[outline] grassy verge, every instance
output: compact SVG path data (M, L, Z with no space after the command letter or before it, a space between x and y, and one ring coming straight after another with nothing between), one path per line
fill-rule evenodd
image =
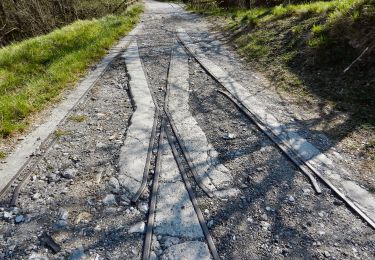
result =
M143 9L142 5L137 5L120 15L109 15L100 19L86 20L80 20L46 35L23 41L0 49L0 139L6 138L15 133L23 131L27 125L31 114L41 110L49 104L59 100L59 95L65 88L73 86L93 62L99 60L118 39L128 33L137 22Z
M364 158L370 166L370 172L375 170L375 150L373 144L375 140L375 0L334 0L332 1L321 1L292 5L283 5L272 7L259 7L251 9L233 9L225 10L217 7L214 2L202 6L197 5L187 7L192 11L216 17L224 27L232 32L232 41L240 53L248 60L251 65L261 72L270 80L272 87L305 110L311 110L318 111L320 117L307 122L313 129L322 130L335 141L339 142L347 137L351 137L353 153ZM344 73L344 70L367 48L367 52ZM345 115L344 119L336 121L337 115Z

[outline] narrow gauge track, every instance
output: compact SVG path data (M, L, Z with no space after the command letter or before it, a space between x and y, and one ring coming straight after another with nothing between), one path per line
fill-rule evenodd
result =
M313 174L317 177L341 200L353 211L363 219L370 226L375 230L375 225L374 221L370 218L356 205L350 200L336 187L326 178L313 166L308 162L306 162L296 154L281 140L275 135L272 132L267 126L250 111L248 110L242 102L228 92L229 91L216 90L221 94L236 105L242 113L244 113L274 144L284 153L286 157L298 167L309 179L317 194L321 194L321 189ZM212 78L225 89L225 85L221 82L199 57L186 45L182 39L178 39L180 44L182 44L189 55L197 61L206 72Z
M156 107L154 126L150 142L149 157L148 155L141 186L136 194L133 198L132 202L135 204L146 187L148 177L149 167L151 160L150 148L151 150L156 137L156 132L159 132L159 136L157 148L157 153L150 197L149 200L149 208L147 220L147 224L142 255L142 260L147 260L151 259L151 255L152 239L155 222L156 205L159 186L159 182L161 167L161 149L163 145L163 139L166 136L183 181L188 193L198 219L201 228L209 249L214 260L219 260L220 258L215 245L198 204L197 200L195 196L187 174L178 150L181 151L183 157L196 183L208 197L212 198L214 195L198 180L196 171L192 164L191 160L178 135L175 127L171 119L167 104L169 99L168 80L167 82L162 104L158 104L155 94L151 91L151 94ZM168 79L173 50L172 46L170 56L169 58L167 78ZM160 129L156 130L158 122L160 120Z

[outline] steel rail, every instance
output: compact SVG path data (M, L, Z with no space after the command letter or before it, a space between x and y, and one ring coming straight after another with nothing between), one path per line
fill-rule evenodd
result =
M164 112L167 117L173 132L181 149L183 155L190 169L194 179L200 189L202 189L205 194L210 198L213 198L214 196L213 192L208 189L201 181L198 177L198 173L188 152L185 146L182 141L182 139L179 135L175 125L172 119L172 117L169 111L169 105L168 107L169 97L168 80L169 76L169 72L171 67L172 54L171 52L171 57L167 74L167 87L165 97Z
M285 152L290 159L305 173L306 167L311 171L324 183L342 200L355 212L364 220L375 230L375 222L370 218L356 205L349 199L337 188L326 178L308 162L301 159L303 163L303 165L295 163L295 159L293 156L289 157L288 151L292 152L287 148L288 146L284 144L275 137L268 128L262 124L258 118L254 115L236 99L229 94L223 91L219 90L217 91L222 94L230 100L239 107L242 112L246 115L271 139L280 149ZM294 155L298 158L300 156ZM308 176L310 179L310 173ZM287 152L284 151L286 149Z
M219 260L220 258L213 240L210 234L202 213L198 205L198 203L193 191L192 187L190 183L187 175L184 168L180 157L176 148L176 142L175 135L169 133L167 129L164 129L165 132L172 150L172 152L178 167L191 201L198 218L201 227L211 253L214 260Z
M14 207L16 207L18 203L19 196L22 189L28 179L34 171L38 165L45 157L49 151L55 143L57 141L57 137L54 137L49 144L43 153L44 154L40 156L33 165L23 177L22 175L22 180L20 181L16 187L13 192L12 198L9 204L9 206ZM25 164L25 167L20 170L20 173L24 171L24 170L28 164L29 163Z
M164 134L165 136L164 127L165 120L163 117L161 120L160 132L156 162L153 182L151 194L151 198L150 202L148 218L144 245L143 249L142 260L149 260L151 251L152 237L155 219L155 215L157 195L158 190L159 186L159 179L161 164L161 148L163 144L164 140Z
M364 220L375 230L375 222L368 216L352 201L348 198L326 178L309 162L304 160L300 156L296 155L303 163L303 168L307 167L314 174L326 185L343 201L348 205L350 209L356 213ZM241 107L239 108L252 119L255 123L263 126L263 128L269 130L267 131L263 132L267 134L268 131L272 133L272 131L265 126L262 121L247 108L243 104L243 103L233 96L230 100L236 100L235 104L237 103L242 105L242 109ZM179 41L185 48L190 55L195 58L195 59L213 79L218 82L221 86L225 87L217 77L211 73L210 69L199 59L195 53L193 53L183 41L184 40L179 39ZM283 148L280 147L280 149L285 149L293 151L288 145L284 143L280 140L280 141L273 137L272 141L274 141L277 145L282 144ZM228 94L224 96L228 97L230 97ZM223 94L226 92L222 92L218 91ZM317 188L314 186L315 190ZM294 159L291 160L294 162ZM311 180L308 174L309 179Z
M253 116L245 107L230 94L225 92L226 91L218 90L216 91L223 95L234 103L247 117L251 119L260 130L267 135L267 137L273 141L280 150L299 168L309 179L316 192L320 195L322 192L320 186L305 164L304 166L302 159L296 154L292 151L283 143L270 131Z

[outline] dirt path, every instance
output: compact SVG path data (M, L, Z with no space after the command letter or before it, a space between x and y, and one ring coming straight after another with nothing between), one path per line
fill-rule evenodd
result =
M261 75L249 70L236 54L220 41L221 35L210 32L209 23L203 18L185 11L178 5L147 0L145 12L134 42L124 56L118 56L101 79L74 110L69 120L59 125L55 143L45 154L34 170L30 165L25 168L34 172L22 190L16 207L8 207L11 192L3 199L0 209L0 259L141 259L144 248L145 235L156 168L159 159L160 173L156 197L155 220L151 242L151 259L210 259L215 255L203 231L207 227L221 259L373 259L375 255L375 234L373 229L354 213L322 183L322 194L316 195L306 176L231 102L217 91L224 88L179 44L176 31L182 27L209 58L249 91L266 110L281 122L310 142L335 163L346 169L346 158L338 156L336 150L322 134L309 132L307 127L294 119L294 111L275 94L265 88ZM167 137L163 137L158 147L162 116L167 120L166 131L179 137L182 141L173 155ZM184 172L188 172L189 182L198 201L199 209L193 207L188 185L182 178ZM132 198L141 186L144 169L148 169L146 186L139 199L132 203ZM62 249L55 254L50 243L41 242L45 231ZM158 108L154 140L150 140L154 107ZM348 173L343 178L361 183L360 176ZM201 184L214 194L211 198L201 190ZM170 122L163 110L165 106L170 112ZM204 223L199 222L199 212L203 213ZM148 167L147 154L149 145L151 153Z

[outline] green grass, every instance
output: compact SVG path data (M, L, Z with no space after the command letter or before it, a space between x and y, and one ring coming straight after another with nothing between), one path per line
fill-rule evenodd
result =
M70 120L79 123L77 122L82 122L86 120L87 117L84 115L71 115L68 119Z
M56 137L59 137L57 138L64 136L71 135L71 132L69 131L58 129L54 131L54 133Z
M77 21L69 25L45 35L20 42L0 49L0 138L5 138L17 132L21 132L26 128L30 115L45 108L48 104L59 100L59 95L65 88L74 86L77 81L86 71L91 64L99 60L114 43L121 37L127 34L137 22L143 9L142 5L137 5L120 15L111 15L98 19Z
M343 70L367 47L374 45L375 39L375 0L333 0L309 2L302 4L287 4L271 7L255 7L251 9L240 9L232 8L227 10L216 7L207 7L189 6L188 9L203 14L216 16L224 19L226 28L232 31L232 40L241 54L250 62L252 66L265 74L270 80L275 88L283 90L299 99L302 104L308 102L312 98L320 100L322 104L327 104L335 110L348 112L350 118L347 124L348 131L366 124L375 127L375 70L373 57L375 48L352 67L350 71L344 74Z
M0 159L2 159L6 158L7 154L5 152L1 151L0 152Z

